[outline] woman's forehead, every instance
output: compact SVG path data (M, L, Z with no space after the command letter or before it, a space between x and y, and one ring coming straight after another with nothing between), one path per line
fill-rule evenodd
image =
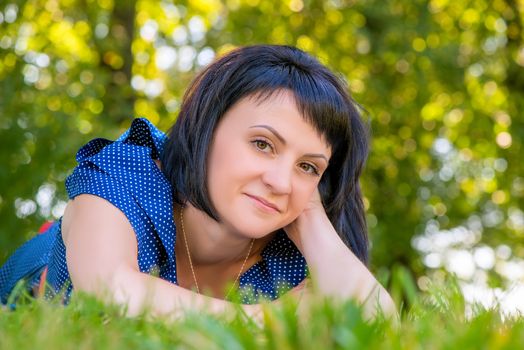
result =
M327 142L327 136L324 130L314 123L316 117L308 114L305 108L299 103L297 98L295 94L292 90L286 89L278 89L264 95L259 95L253 97L258 104L264 103L264 101L270 100L276 103L288 103L294 107L299 115L301 116L301 120L305 122L309 126L317 131L317 136Z
M282 91L278 93L268 96L263 99L251 98L244 98L237 103L228 110L220 122L221 125L227 124L230 129L246 130L258 128L267 130L285 142L286 139L308 143L322 149L329 154L332 148L324 134L319 131L299 110L292 92Z

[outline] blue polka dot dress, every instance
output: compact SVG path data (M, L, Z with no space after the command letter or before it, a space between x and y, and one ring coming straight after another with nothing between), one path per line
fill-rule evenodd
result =
M92 194L105 199L124 213L135 231L138 247L138 263L140 271L154 274L172 283L177 284L175 251L177 232L173 218L172 187L154 162L158 158L167 137L146 119L140 118L134 120L130 128L115 141L98 138L89 142L79 150L76 157L78 164L71 175L66 180L66 187L70 200L81 194ZM23 279L30 290L41 281L42 271L46 269L46 281L49 286L48 295L64 292L66 302L74 288L71 282L66 262L66 248L62 239L60 219L45 231L18 248L0 269L0 300L5 303L16 284ZM267 245L261 253L262 259L243 273L239 280L242 302L247 304L254 303L261 297L273 300L284 292L300 283L306 277L307 269L305 260L296 247L281 229Z

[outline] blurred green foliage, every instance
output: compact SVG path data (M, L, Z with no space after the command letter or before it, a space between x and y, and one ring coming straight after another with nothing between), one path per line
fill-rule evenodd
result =
M0 345L3 349L32 350L37 343L41 348L54 350L78 348L95 349L159 349L172 348L195 349L351 349L399 349L522 349L524 345L524 321L522 317L500 314L498 308L488 310L477 304L468 310L457 285L449 281L444 286L434 285L423 295L417 295L415 305L402 313L400 327L379 317L372 321L367 321L360 307L351 301L341 303L316 297L297 309L297 301L286 296L279 301L279 305L265 304L263 308L263 325L252 321L239 311L213 315L205 310L187 310L182 318L173 321L170 317L155 317L146 313L136 317L124 317L122 308L112 305L104 305L99 301L82 293L75 293L68 307L60 307L61 300L46 301L20 295L15 312L0 308Z
M59 215L66 199L63 181L75 165L74 152L92 137L115 138L128 127L133 116L145 116L165 131L174 122L184 89L195 73L212 58L236 46L258 43L290 44L306 50L346 78L353 96L366 109L373 133L372 150L363 180L372 246L372 268L376 271L389 271L395 266L403 266L416 275L424 274L424 267L410 240L425 230L429 221L443 229L461 225L473 216L482 218L482 242L490 245L509 244L516 256L524 257L524 218L523 214L524 176L520 153L524 136L524 2L520 0L430 1L380 0L289 0L285 1L249 0L157 1L135 0L19 0L1 2L0 16L0 261L33 234L41 222Z

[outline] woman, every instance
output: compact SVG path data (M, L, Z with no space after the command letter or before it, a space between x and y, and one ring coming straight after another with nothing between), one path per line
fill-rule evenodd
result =
M228 299L238 284L247 313L256 315L260 296L274 300L287 291L305 290L306 273L310 273L321 294L342 299L355 298L373 312L377 306L392 314L395 309L389 296L366 268L368 249L366 227L359 178L367 155L368 135L355 104L338 78L312 57L293 47L261 45L237 49L218 59L197 76L185 94L179 116L167 137L145 119L135 119L130 129L115 142L97 138L81 148L77 155L78 165L66 181L70 201L61 220L19 249L0 270L0 294L4 302L17 281L24 277L32 287L45 280L51 287L48 292L65 291L66 299L74 288L123 304L131 315L141 311L146 305L156 314L177 314L188 305L207 305L211 311L221 311L229 306Z

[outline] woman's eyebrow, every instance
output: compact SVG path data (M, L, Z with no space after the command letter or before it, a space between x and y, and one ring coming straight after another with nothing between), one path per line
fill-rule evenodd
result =
M268 130L274 134L280 141L282 143L285 145L286 145L286 140L272 127L268 125L255 125L250 127L250 128L254 128L259 127L264 128Z
M321 158L325 160L327 164L328 163L329 165L329 162L325 155L321 154L316 154L309 153L304 155L304 156L307 157Z
M258 127L267 129L277 137L282 144L286 145L286 140L272 127L268 125L255 125L248 128L254 128ZM307 157L322 158L327 162L325 163L329 163L329 162L326 156L322 154L319 154L309 153L304 155Z

